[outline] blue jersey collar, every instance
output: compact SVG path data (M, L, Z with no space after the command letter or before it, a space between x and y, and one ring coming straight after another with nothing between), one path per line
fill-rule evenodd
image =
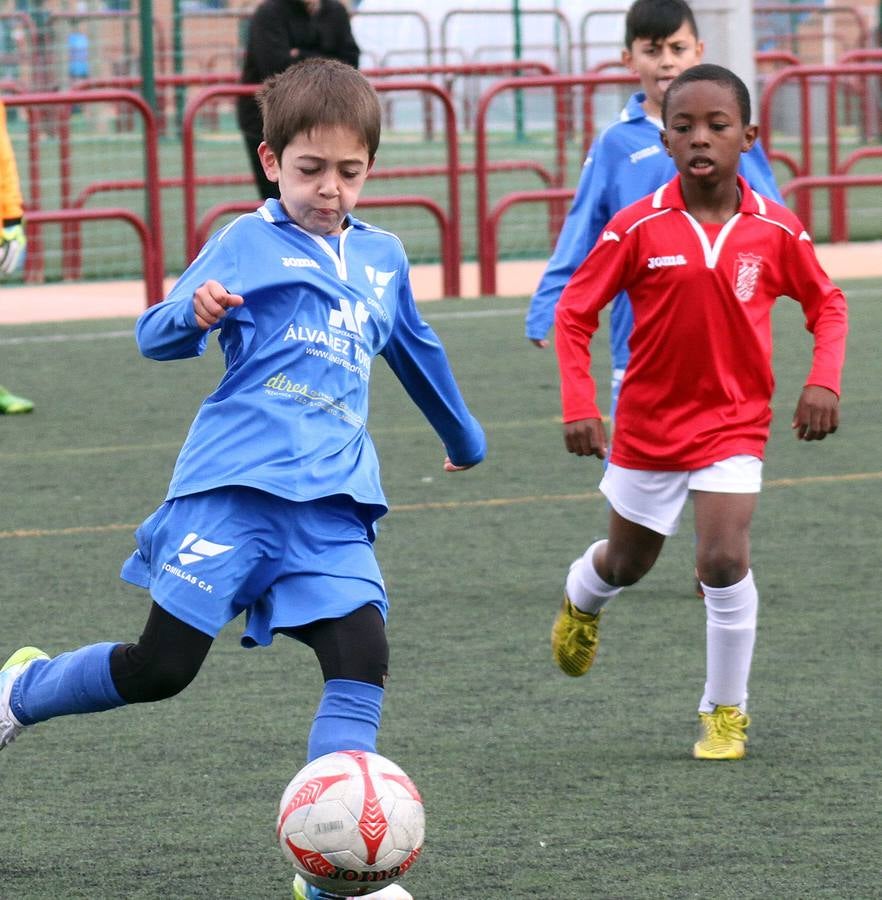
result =
M632 94L620 115L620 121L625 122L631 122L648 121L655 125L660 126L661 123L657 120L648 116L642 105L646 98L646 93L642 91L638 91Z
M289 216L279 200L275 198L270 198L265 201L264 205L258 208L257 212L264 220L273 224L289 224L293 225L301 230L306 231L289 217ZM349 227L361 225L362 223L351 215L347 215L344 231Z
M645 92L639 91L631 95L621 113L620 117L622 121L635 121L648 118L642 104L646 97Z

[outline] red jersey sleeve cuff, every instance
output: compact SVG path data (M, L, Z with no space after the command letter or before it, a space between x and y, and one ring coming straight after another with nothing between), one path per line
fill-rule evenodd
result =
M812 372L805 382L804 387L813 386L819 386L828 389L840 397L841 393L841 380L838 378L833 378L817 376Z
M563 417L563 422L566 423L595 418L600 420L602 417L599 408L594 404L571 405L564 406Z

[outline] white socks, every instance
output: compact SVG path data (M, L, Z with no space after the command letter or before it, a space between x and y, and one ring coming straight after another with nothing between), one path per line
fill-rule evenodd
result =
M716 705L746 707L748 679L752 658L756 632L758 597L751 569L738 584L716 589L703 584L707 614L706 645L706 684L699 708L699 712L712 712Z
M707 612L706 641L706 684L699 708L700 712L712 712L717 705L746 708L747 687L755 640L758 603L758 596L751 569L740 582L727 587L715 588L702 584ZM596 615L622 590L601 580L592 562L595 551L605 540L594 542L571 566L566 581L566 593L573 605L581 611Z
M591 545L582 556L572 563L566 582L566 593L573 605L581 611L596 615L622 589L610 585L601 579L594 568L593 559L595 550L602 544L606 543L605 539Z

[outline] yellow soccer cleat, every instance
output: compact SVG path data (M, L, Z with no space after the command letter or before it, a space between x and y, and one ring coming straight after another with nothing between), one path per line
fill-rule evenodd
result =
M566 674L573 677L578 677L587 673L594 661L599 641L599 622L601 613L594 615L577 609L565 594L562 606L555 619L551 635L552 655L559 668Z
M736 760L745 757L747 739L746 730L750 723L750 717L737 706L717 706L712 713L698 713L703 736L694 744L692 756L696 759L725 760Z

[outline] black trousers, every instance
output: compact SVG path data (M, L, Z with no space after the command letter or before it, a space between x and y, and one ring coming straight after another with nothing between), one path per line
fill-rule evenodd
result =
M249 162L252 168L255 182L260 199L276 198L280 196L278 183L270 181L266 176L256 150L262 141L262 136L245 132L243 136L246 146Z
M174 696L192 682L201 667L213 642L211 637L177 618L153 602L143 633L137 643L117 645L111 653L110 672L117 691L127 703L151 702ZM299 640L312 648L320 664L324 680L341 679L360 681L383 687L388 673L389 654L383 619L376 607L369 604L340 619L323 619L295 629L286 629L284 633Z

